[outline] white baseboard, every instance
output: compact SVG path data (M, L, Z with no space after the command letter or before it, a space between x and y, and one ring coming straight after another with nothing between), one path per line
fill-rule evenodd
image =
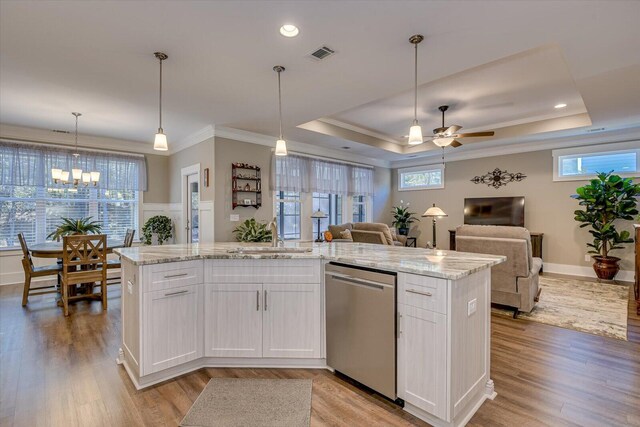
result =
M593 278L597 278L592 267L560 264L544 262L543 265L544 272L575 276ZM616 276L616 280L620 281L631 282L635 280L634 272L629 270L621 270Z

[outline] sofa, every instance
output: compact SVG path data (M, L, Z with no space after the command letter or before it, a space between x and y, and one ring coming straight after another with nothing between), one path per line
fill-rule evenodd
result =
M395 228L391 228L387 225L383 223L374 223L358 222L356 223L348 223L337 225L329 225L328 229L334 237L333 242L351 242L380 244L384 245L405 246L406 242L406 236L397 235ZM341 233L345 230L351 231L352 240L341 238Z
M493 267L491 273L491 302L515 308L514 318L521 311L530 312L534 307L537 301L539 292L539 273L542 266L542 259L532 256L531 236L528 230L522 227L473 225L464 225L456 228L456 250L462 252L481 253L507 256L506 262Z

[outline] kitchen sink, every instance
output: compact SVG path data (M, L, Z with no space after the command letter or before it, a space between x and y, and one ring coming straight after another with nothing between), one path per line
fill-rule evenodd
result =
M286 254L307 253L312 251L312 248L286 247L246 247L244 248L231 249L227 251L227 253L246 254Z

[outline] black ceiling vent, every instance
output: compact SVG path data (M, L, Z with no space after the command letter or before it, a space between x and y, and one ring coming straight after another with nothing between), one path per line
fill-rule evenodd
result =
M310 55L313 59L318 60L322 60L335 53L336 52L332 49L326 46L322 46L311 53Z
M70 134L71 132L69 131L56 129L52 129L52 132L66 134Z

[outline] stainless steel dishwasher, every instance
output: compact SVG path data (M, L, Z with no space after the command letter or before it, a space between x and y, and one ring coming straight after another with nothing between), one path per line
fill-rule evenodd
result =
M396 274L333 263L325 265L327 358L328 366L391 399L396 401Z

